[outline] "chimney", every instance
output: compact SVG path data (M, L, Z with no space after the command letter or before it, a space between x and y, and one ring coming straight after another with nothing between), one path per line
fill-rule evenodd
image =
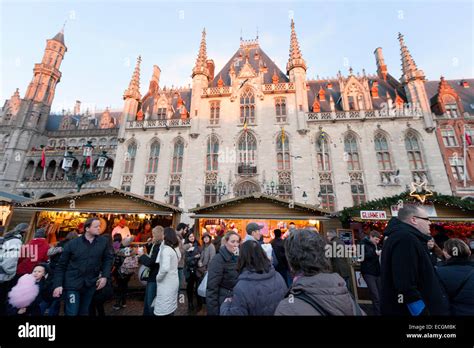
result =
M209 73L209 81L213 81L214 79L215 65L213 60L211 59L206 60L207 66Z
M377 81L373 81L371 89L371 94L373 98L377 98L379 97L378 90L378 83Z
M385 64L382 49L381 47L378 47L374 52L376 60L377 69L377 73L379 77L385 80L388 73L387 68L387 66Z
M81 109L80 111L81 101L77 100L76 101L74 108L74 115L79 115L81 111Z

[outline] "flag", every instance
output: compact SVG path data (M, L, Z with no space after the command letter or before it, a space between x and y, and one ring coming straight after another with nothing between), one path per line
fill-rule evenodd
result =
M285 132L283 127L282 126L282 130L281 139L283 145L285 142Z
M92 157L88 156L86 158L86 167L90 167L91 163L91 158Z
M44 168L46 164L45 148L44 146L42 150L41 161L41 167Z
M245 114L244 121L244 126L243 124L244 131L247 131L247 117Z
M467 130L466 128L465 133L465 139L468 146L471 146L472 144L472 140L470 135Z

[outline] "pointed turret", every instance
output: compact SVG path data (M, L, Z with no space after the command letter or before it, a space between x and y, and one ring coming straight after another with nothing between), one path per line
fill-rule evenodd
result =
M57 33L52 39L52 40L60 42L63 45L65 45L64 36L64 26L65 26L64 24L60 32Z
M125 99L130 98L137 100L137 101L141 99L141 95L139 90L140 88L140 72L141 56L138 56L136 66L127 90L125 90L123 98Z
M401 82L406 83L412 80L417 79L424 80L425 78L423 71L418 69L404 41L404 36L399 32L398 37L400 44L401 55L402 67L402 73Z
M291 31L290 44L289 59L287 65L287 75L294 67L302 67L306 72L306 64L302 56L297 37L296 33L295 28L294 20L292 18L291 23Z
M202 36L198 55L195 66L193 69L192 77L193 79L195 75L201 74L207 76L205 77L209 77L209 74L207 62L207 57L206 38L206 34L205 27L202 32Z

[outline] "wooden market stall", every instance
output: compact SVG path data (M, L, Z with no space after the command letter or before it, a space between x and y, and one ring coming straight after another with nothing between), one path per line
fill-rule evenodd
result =
M262 231L266 242L270 241L273 237L272 231L277 228L281 229L283 233L287 231L288 226L290 222L294 222L297 228L315 228L322 233L329 228L333 228L334 220L329 219L329 213L313 206L298 203L259 193L254 193L249 195L233 198L195 208L189 210L191 217L195 219L195 226L199 226L196 230L199 235L207 231L213 236L221 230L225 232L229 230L235 230L244 238L246 233L245 228L247 223L253 221L265 226ZM337 220L336 225L340 223Z
M132 234L136 234L146 220L151 220L153 225L159 224L165 227L174 226L180 221L181 209L177 207L114 188L105 188L47 198L16 204L14 208L11 220L16 223L23 222L30 222L30 230L26 236L27 241L32 238L35 228L42 226L48 226L48 239L50 243L63 238L70 230L79 230L79 225L89 217L96 216L100 218L102 232L110 232L120 219L125 219Z
M0 191L0 236L3 234L7 226L9 226L12 215L13 205L24 202L31 199L26 197L13 194L8 192Z

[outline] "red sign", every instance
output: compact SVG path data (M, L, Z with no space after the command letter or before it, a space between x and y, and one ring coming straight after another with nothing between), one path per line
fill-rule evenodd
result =
M387 219L385 211L360 211L360 215L361 219Z

